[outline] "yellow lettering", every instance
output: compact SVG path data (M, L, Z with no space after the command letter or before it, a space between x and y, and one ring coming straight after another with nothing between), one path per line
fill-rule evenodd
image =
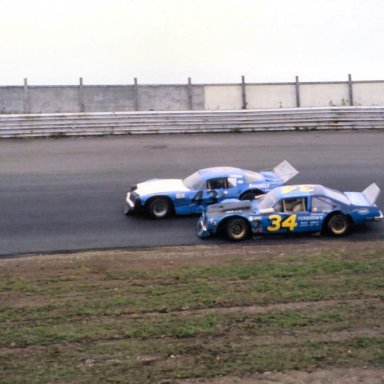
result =
M271 225L267 226L267 231L274 232L278 231L282 228L284 228L290 231L294 231L295 227L296 228L297 224L296 220L297 216L296 214L292 214L282 221L282 217L279 215L271 215L267 218L271 221Z
M297 225L296 220L297 215L296 214L292 214L283 221L282 226L283 228L287 228L288 230L293 231Z
M271 221L271 225L267 227L267 230L273 232L278 231L281 227L281 216L279 215L271 215L267 218Z

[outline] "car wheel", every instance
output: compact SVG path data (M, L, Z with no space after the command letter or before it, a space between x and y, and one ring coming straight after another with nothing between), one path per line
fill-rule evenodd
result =
M226 224L225 229L225 233L227 237L228 238L233 241L240 241L245 239L249 237L250 232L249 225L245 219L241 218L234 218L229 220Z
M162 197L158 197L151 200L148 205L148 211L149 215L153 218L158 219L164 218L170 215L171 211L171 204L168 199Z
M248 191L241 195L240 200L254 200L256 196L258 196L262 193L255 191Z
M327 231L330 235L335 236L342 236L347 235L350 229L350 223L349 218L342 214L334 214L327 222Z

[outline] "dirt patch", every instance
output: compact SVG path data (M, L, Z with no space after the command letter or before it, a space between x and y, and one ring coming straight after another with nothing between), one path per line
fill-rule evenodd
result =
M38 254L0 259L0 314L5 325L0 333L0 371L9 382L33 382L36 365L41 383L80 382L96 384L106 379L139 383L208 384L252 383L265 384L353 383L384 384L383 356L384 314L382 273L384 241L359 242L310 239L299 243L285 243L170 247L136 250L95 251L49 255Z
M92 251L59 254L30 254L0 259L0 266L11 273L12 270L31 275L36 274L40 276L47 272L60 266L64 274L66 269L71 269L74 264L85 265L93 272L103 273L107 270L121 267L127 265L133 269L145 269L149 270L172 269L192 265L221 265L238 260L268 260L278 262L285 260L291 255L298 255L303 254L306 258L310 254L315 255L320 252L346 252L359 251L373 247L384 247L384 241L373 241L355 242L335 240L329 241L315 238L305 242L289 244L283 242L278 244L274 243L270 245L259 245L255 243L245 245L233 244L206 246L184 246L149 248L144 250L124 250Z
M335 368L327 370L318 370L310 372L289 371L283 372L267 372L260 374L253 375L252 377L238 377L230 376L217 378L210 380L194 380L174 381L173 384L384 384L384 369L354 368L342 369L344 368Z

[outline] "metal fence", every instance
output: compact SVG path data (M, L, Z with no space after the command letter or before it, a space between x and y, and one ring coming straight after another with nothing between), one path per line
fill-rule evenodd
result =
M277 109L225 111L142 112L69 113L43 114L0 115L0 138L86 136L148 134L237 132L315 130L368 129L384 129L384 107L328 107L326 108L299 108Z

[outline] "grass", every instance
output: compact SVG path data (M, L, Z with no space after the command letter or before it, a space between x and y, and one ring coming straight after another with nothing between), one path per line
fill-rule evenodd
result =
M128 258L105 264L107 251L100 263L90 258L66 262L62 260L33 262L28 268L20 268L23 260L8 260L5 268L0 269L0 383L153 383L182 378L209 377L229 374L244 375L256 372L341 366L346 367L382 367L384 363L384 335L382 331L384 314L384 248L378 247L361 250L289 254L283 257L234 258L230 262L182 265L160 268L133 267Z

